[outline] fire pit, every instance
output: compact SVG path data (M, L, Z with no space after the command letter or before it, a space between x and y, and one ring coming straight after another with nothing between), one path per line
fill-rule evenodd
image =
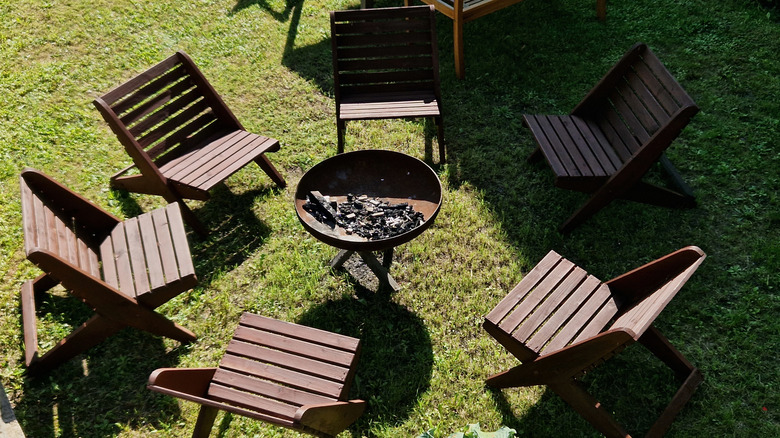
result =
M310 169L301 179L296 190L295 201L296 212L304 228L319 240L342 250L331 262L331 267L338 268L356 251L382 283L397 290L398 286L387 271L392 259L392 249L415 238L432 224L440 208L442 200L442 190L438 177L428 165L417 159L401 153L383 150L361 150L337 155L321 162ZM405 209L410 215L416 212L422 215L419 225L395 235L375 238L364 237L347 227L346 220L323 220L320 214L310 212L313 198L319 197L338 214L338 205L363 197L363 204L384 204L393 209ZM372 251L384 251L383 264L379 264Z

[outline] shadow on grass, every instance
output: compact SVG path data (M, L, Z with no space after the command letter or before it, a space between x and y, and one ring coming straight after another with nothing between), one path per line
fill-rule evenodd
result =
M188 232L195 270L200 286L207 286L214 274L240 264L260 247L271 232L270 228L256 217L251 208L255 202L261 202L279 193L279 189L268 186L236 194L232 193L226 185L220 184L212 191L210 200L202 203L199 208L192 208L197 202L185 200L198 218L202 221L209 233L204 239L192 232ZM116 190L114 196L119 202L125 217L132 217L143 213L142 208L126 191Z
M331 300L307 310L297 323L362 339L362 348L355 380L349 397L368 401L366 412L350 429L365 431L372 425L379 423L390 426L402 423L415 405L419 395L425 392L429 386L433 367L433 356L431 342L427 329L421 319L406 308L391 301L387 294L376 294L364 290L358 292L363 298L346 297L338 300Z
M663 411L682 382L677 380L672 372L641 346L636 345L598 367L582 379L583 387L611 413L618 423L634 436L639 436L649 430L655 420ZM602 436L592 426L552 390L546 389L539 400L522 416L518 416L507 396L511 391L522 391L522 388L511 388L500 390L493 388L487 388L502 417L503 424L517 430L519 436Z
M15 407L16 415L27 437L45 437L113 436L120 432L119 424L132 427L147 423L162 424L173 415L178 415L178 406L175 399L151 396L145 387L149 374L156 368L174 366L187 347L177 345L172 351L167 351L161 338L133 329L124 329L95 347L63 364L48 374L24 379L23 397Z

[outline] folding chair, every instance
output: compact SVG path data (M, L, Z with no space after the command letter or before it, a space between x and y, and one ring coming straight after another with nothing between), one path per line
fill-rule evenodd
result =
M365 410L365 402L361 400L347 400L360 352L360 340L346 336L248 313L244 313L224 356L217 368L160 368L150 374L148 389L201 404L201 408L192 437L208 437L219 410L233 413L321 437L335 436L355 421Z
M160 195L167 201L179 203L187 223L201 235L207 234L206 229L185 203L184 199L208 200L211 189L251 162L256 162L280 188L285 186L285 180L264 154L280 150L279 142L275 139L247 132L187 54L180 51L104 95L94 100L94 104L135 163L114 175L110 179L112 187L140 193ZM128 174L135 167L140 173Z
M490 377L486 384L496 388L547 385L606 437L628 437L626 430L612 418L608 409L587 393L579 378L636 341L641 343L673 370L683 384L646 436L662 436L703 379L701 373L652 325L656 318L704 260L705 255L699 248L691 246L679 250L604 283L551 250L486 317L482 327L523 364Z
M432 6L420 6L337 11L330 12L338 143L338 153L344 152L344 138L347 121L356 120L431 117L437 126L440 162L446 162L441 103L438 57L435 27L435 13Z
M174 323L153 310L181 293L194 287L197 282L179 207L175 203L130 219L122 221L39 171L25 168L20 178L24 241L27 258L45 272L22 285L21 295L26 362L30 374L47 371L101 342L124 327L132 327L183 342L195 341L196 337L192 332ZM61 283L69 292L94 310L96 314L40 357L37 336L36 296L50 289Z
M692 207L696 204L692 192L663 153L698 111L698 107L649 48L642 43L632 47L568 116L542 115L524 115L524 120L538 144L528 161L545 158L555 174L555 186L590 193L590 199L560 227L561 232L567 233L615 199L622 198L668 207ZM653 164L659 160L679 192L640 181Z

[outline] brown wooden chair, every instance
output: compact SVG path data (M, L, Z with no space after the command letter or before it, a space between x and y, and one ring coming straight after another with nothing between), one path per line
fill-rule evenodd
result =
M487 385L498 388L540 385L546 385L558 394L598 430L608 437L629 437L628 433L609 415L609 410L587 393L578 378L637 340L672 369L684 383L646 436L662 436L702 380L700 371L684 358L652 324L659 314L682 287L702 262L706 255L698 248L691 245L606 282L602 282L553 251L549 252L487 316L482 327L523 364L487 379Z
M366 408L363 400L346 400L354 376L360 350L360 340L346 336L248 313L244 313L236 330L218 367L185 369L163 368L155 370L150 376L148 386L150 390L202 404L192 437L208 437L219 410L256 419L280 426L323 437L335 436L355 421Z
M435 14L432 6L405 7L336 11L330 12L338 143L338 153L344 152L344 134L347 121L398 118L432 118L437 126L440 163L446 160L442 116L437 43L435 28Z
M424 3L435 6L437 10L449 18L453 21L453 28L454 60L456 72L456 76L460 79L465 78L465 60L463 34L463 28L465 23L487 15L507 7L523 1L524 0L419 0ZM606 0L596 0L597 6L597 15L600 20L605 20L606 14ZM408 6L412 3L412 0L404 0L405 5Z
M39 276L22 284L21 295L26 362L29 373L43 372L53 368L102 341L124 327L133 327L185 343L197 339L193 333L155 312L155 308L196 285L197 281L179 207L175 203L130 219L122 221L39 171L25 168L20 178L24 241L27 258L45 272ZM95 314L42 356L38 352L36 306L35 297L60 283L69 293L93 309Z
M256 162L278 186L283 187L285 180L264 154L280 150L279 142L275 139L247 132L187 54L180 51L141 74L94 100L95 105L135 163L110 177L112 187L140 193L161 195L169 202L179 202L185 219L200 235L206 235L206 230L182 199L208 200L211 189L251 162ZM128 174L134 167L140 174Z
M590 193L590 199L560 227L561 232L567 233L615 199L622 198L668 207L692 207L696 204L692 192L663 153L698 111L698 107L650 49L645 44L638 44L631 48L572 112L567 116L545 115L524 115L524 120L538 144L528 161L539 160L543 155L555 174L555 186ZM675 191L641 181L646 172L659 160L679 191Z

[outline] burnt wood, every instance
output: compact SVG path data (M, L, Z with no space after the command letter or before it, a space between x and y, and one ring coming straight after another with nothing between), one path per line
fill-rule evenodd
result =
M334 11L330 13L335 96L337 119L338 153L343 152L346 121L397 118L432 118L436 125L440 162L446 161L441 104L438 56L433 7L420 6L405 8L389 8Z
M465 78L465 54L463 36L464 24L471 21L523 1L524 0L419 0L423 3L434 6L438 11L453 21L453 47L456 76L460 79ZM604 21L606 17L606 0L596 0L596 10L598 19ZM413 0L403 0L406 7L410 6ZM363 3L363 7L370 6Z
M264 154L280 150L279 142L275 139L247 132L187 54L180 51L95 100L94 104L135 163L114 175L110 179L112 187L136 192L163 196L169 202L179 202L186 221L200 234L205 236L206 230L183 199L207 200L211 189L251 162L257 163L276 185L285 186L285 180ZM138 173L130 174L134 168Z
M671 368L683 383L647 435L651 437L662 436L703 378L699 370L683 357L652 324L704 260L705 254L697 247L688 246L604 283L553 251L549 252L485 318L483 325L486 331L523 364L488 378L487 384L497 388L540 385L548 385L606 437L628 437L626 430L613 419L606 408L586 392L578 378L632 344L638 341Z
M360 351L360 340L346 336L248 313L244 313L220 363L216 368L187 369L163 368L156 370L150 375L148 389L198 403L202 405L193 436L206 438L212 429L216 413L220 410L245 416L317 436L328 437L337 435L356 420L366 408L363 400L348 400L349 389L353 380Z
M179 206L174 204L122 221L39 171L25 168L20 177L21 199L25 250L27 258L45 272L38 277L23 284L21 294L26 363L30 374L48 371L100 342L124 327L132 327L183 342L190 342L196 339L193 333L154 312L155 308L195 286L197 282ZM41 356L38 349L37 332L36 297L59 284L95 311L95 315Z
M529 158L530 162L544 157L555 175L555 186L591 194L589 200L559 227L561 232L567 233L615 199L622 198L661 206L686 208L695 206L695 199L691 190L665 155L665 151L698 111L698 107L652 51L644 44L636 44L622 58L568 115L524 115L524 121L539 145ZM641 180L655 162L660 162L676 189L654 186Z

